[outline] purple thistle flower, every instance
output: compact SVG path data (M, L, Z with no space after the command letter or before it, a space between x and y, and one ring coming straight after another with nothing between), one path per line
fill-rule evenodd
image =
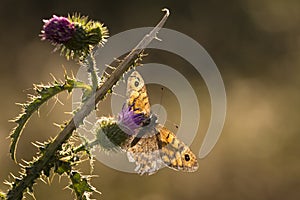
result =
M63 44L70 40L72 37L75 31L75 26L68 18L62 17L58 17L54 15L53 16L51 19L47 20L43 20L44 23L42 32L41 33L42 40L48 40L55 44Z
M44 22L43 28L40 35L42 40L47 40L51 42L55 47L55 51L60 50L61 54L68 58L75 59L79 61L83 61L87 55L91 53L92 49L97 46L102 45L107 41L108 35L108 30L104 25L99 22L91 20L88 20L88 17L81 16L78 14L74 14L73 16L65 17L59 17L54 15L51 19L47 20L43 20Z
M134 134L134 130L143 126L143 123L146 119L145 115L142 113L135 113L131 106L126 107L124 105L121 111L118 116L118 124L122 126L123 127L125 127L130 130L128 134ZM128 132L127 130L126 133Z

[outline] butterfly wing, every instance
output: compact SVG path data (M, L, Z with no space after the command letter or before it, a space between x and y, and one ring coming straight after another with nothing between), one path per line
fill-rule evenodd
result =
M161 125L157 124L156 128L144 128L146 133L143 137L139 139L137 143L134 143L135 138L132 139L129 147L127 150L127 155L130 162L135 162L136 166L137 166L135 170L137 173L150 175L156 172L160 169L166 166L175 170L179 170L187 172L193 172L198 169L198 165L197 158L187 145L186 145L176 137L174 133L169 130Z
M141 75L136 71L134 71L129 77L127 81L127 98L128 96L127 102L127 106L132 106L133 110L137 113L142 113L146 116L144 117L149 117L150 115L150 105L145 84L143 79Z
M186 144L185 144L177 138L175 134L166 128L161 125L157 125L158 137L158 146L160 150L160 156L164 164L170 168L187 172L193 172L197 170L198 168L198 164L197 159L195 155Z
M165 166L165 165L162 160L160 154L160 150L157 144L158 144L158 134L154 134L147 137L140 138L137 143L131 142L130 146L127 150L127 155L128 159L130 162L134 162L136 165L135 171L139 174L142 175L144 174L149 175L153 174L163 167ZM134 141L135 137L134 139L132 141Z

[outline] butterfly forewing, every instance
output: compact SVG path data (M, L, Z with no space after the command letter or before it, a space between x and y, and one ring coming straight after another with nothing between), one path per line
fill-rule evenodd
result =
M147 93L146 87L144 83L144 81L140 74L136 71L134 71L129 77L127 83L127 97L128 95L127 104L128 106L132 106L136 113L141 113L145 114L146 117L149 117L150 113L150 106L149 99Z

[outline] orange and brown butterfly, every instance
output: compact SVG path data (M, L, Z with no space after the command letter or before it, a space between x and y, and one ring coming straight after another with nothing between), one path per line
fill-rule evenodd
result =
M198 168L198 163L196 157L189 147L177 138L175 134L162 125L157 123L157 117L153 114L151 114L149 100L145 83L141 75L135 70L129 77L127 81L127 106L136 114L144 116L145 120L141 123L140 128L136 129L135 133L127 143L126 151L129 161L135 163L136 167L135 171L140 174L146 174L150 175L156 172L160 169L166 166L172 169L188 172L195 172Z

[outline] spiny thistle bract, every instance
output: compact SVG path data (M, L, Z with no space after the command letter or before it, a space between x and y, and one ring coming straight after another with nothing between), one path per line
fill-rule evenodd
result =
M51 42L57 48L54 50L60 50L62 55L63 55L68 59L76 59L83 60L91 51L95 46L102 45L107 41L108 35L108 30L104 25L99 22L87 19L89 18L78 14L74 14L73 16L68 16L68 18L60 16L53 15L51 19L47 20L43 20L44 24L40 35L42 40L47 40Z

